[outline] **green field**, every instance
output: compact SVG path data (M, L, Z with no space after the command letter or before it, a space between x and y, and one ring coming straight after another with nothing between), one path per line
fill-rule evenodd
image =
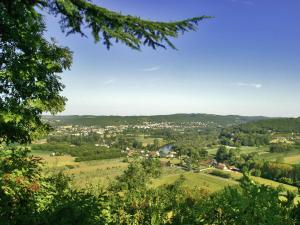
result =
M261 154L261 158L266 159L264 160L275 161L279 158L282 158L283 162L286 163L292 164L296 164L300 163L300 150L298 149L288 152L280 153L269 153Z
M267 146L255 147L246 146L242 146L241 148L240 146L240 153L243 154L247 154L251 153L256 152L259 154L263 154L267 152L268 152L269 148Z
M142 142L144 147L148 145L149 144L153 144L155 139L156 139L160 142L159 143L160 146L166 144L164 140L162 139L164 138L154 138L142 135L138 135L140 136L136 136L135 139L140 142Z
M292 156L288 156L284 157L284 162L290 164L299 164L300 162L300 154Z
M123 162L122 158L117 159L97 160L82 162L75 162L74 157L68 155L60 156L50 156L50 152L33 151L33 155L42 157L44 160L44 172L57 172L61 171L73 178L73 185L78 188L80 188L91 185L96 186L106 187L114 180L116 176L121 175L123 171L128 167L128 163ZM238 184L238 179L240 179L242 175L240 173L230 172L232 179L226 179L208 174L207 171L198 173L188 172L176 167L164 167L162 175L160 178L151 180L151 185L156 186L173 183L183 175L185 179L184 185L190 188L202 188L209 192L217 191L229 185L234 185ZM277 187L281 185L289 190L296 190L296 188L292 186L286 185L273 181L257 177L253 177L253 180L258 183ZM176 164L180 161L177 159L170 160L172 164ZM170 159L162 159L161 162L166 162Z
M263 154L267 152L268 152L268 147L264 146L260 147L242 146L240 147L239 148L240 154L247 154L255 152L258 152L259 154ZM215 148L207 149L209 155L210 155L214 156L216 153L218 149L217 147Z
M270 153L269 151L269 147L267 146L257 147L243 146L239 148L240 150L240 154L247 154L257 152L260 156L260 158L270 161L275 161L280 158L283 160L282 162L290 164L296 164L300 163L300 149L296 149L292 151L288 152L278 153ZM217 152L218 148L212 148L207 150L209 155L214 156L215 156L216 152Z
M63 171L64 173L73 177L73 185L80 188L89 185L107 187L111 181L113 181L115 177L121 174L127 168L128 164L121 161L123 159L98 160L83 162L75 162L73 157L68 155L51 157L49 152L45 152L33 151L34 155L42 157L45 163L44 168L45 172L56 172ZM219 190L229 185L238 184L238 182L217 177L208 174L187 172L181 169L174 167L164 168L162 175L159 179L155 179L151 181L152 185L156 186L173 183L183 175L186 179L184 185L192 188L196 186L203 188L210 192ZM178 163L179 159L170 160L172 164ZM163 163L169 161L168 159L162 159Z
M123 171L128 167L128 163L122 162L123 158L115 159L98 160L79 162L75 162L75 158L71 156L67 155L61 156L50 156L50 152L44 152L34 151L33 154L42 157L44 160L44 172L58 172L62 171L66 174L71 176L73 181L74 186L79 188L84 187L90 185L106 187L110 182L114 180L116 176L121 175Z
M292 186L290 185L284 184L271 180L260 177L251 176L251 179L255 182L259 184L262 184L274 187L276 188L280 186L288 190L293 191L297 191L297 187ZM226 173L230 174L231 178L234 180L238 181L243 175L241 173L237 172L225 172L224 170L224 173Z
M151 183L152 185L156 187L161 185L174 183L175 181L179 179L181 175L185 178L183 185L189 188L202 188L209 192L219 191L225 187L231 185L235 185L239 183L235 181L230 179L226 179L214 176L205 173L199 172L201 173L186 172L181 170L177 173L165 174L161 177L157 179L153 179Z

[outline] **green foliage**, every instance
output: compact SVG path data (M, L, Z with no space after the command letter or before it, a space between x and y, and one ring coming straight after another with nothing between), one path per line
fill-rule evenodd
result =
M33 7L28 7L21 1L0 1L0 37L0 50L1 54L0 59L0 142L15 142L28 143L38 134L42 133L49 130L48 126L41 121L41 112L47 112L56 113L63 110L66 99L59 94L64 87L57 74L64 70L69 69L72 61L72 55L69 49L57 46L53 41L50 42L43 38L43 33L45 29L45 25L40 14L39 15Z
M102 137L101 135L96 133L91 132L86 135L82 135L78 136L63 134L58 135L54 135L52 134L47 137L47 143L51 143L55 144L60 143L67 143L75 145L88 144L102 143Z
M255 156L247 155L243 155L244 162L239 161L242 163L236 165L240 168L244 167L252 173L252 175L259 176L269 179L292 185L299 186L300 176L300 165L291 165L283 163L277 162L264 161L260 160Z
M220 146L216 153L216 155L215 159L219 162L229 162L231 164L235 163L238 155L238 150L236 149L230 149L225 146L221 145L223 146Z
M279 178L279 182L291 185L293 185L294 182L293 181L291 178L284 177L280 177L282 178Z
M270 151L271 153L275 153L286 152L291 151L293 150L293 146L290 144L271 144L270 147Z
M295 220L295 224L298 225L300 224L300 204L298 203L299 204L295 207L294 208L292 212L292 216Z
M249 123L243 124L223 129L220 134L219 138L222 145L235 146L255 146L268 145L270 141L270 135L268 131L263 129L259 129L255 127L250 127L251 122Z
M224 172L220 170L214 170L209 173L215 176L217 176L228 179L232 177L231 176L229 173Z
M56 195L54 200L48 205L46 210L41 213L41 222L38 224L51 225L55 224L60 225L70 225L77 224L82 225L87 224L91 225L102 224L100 218L100 213L103 208L102 205L102 200L103 196L96 196L86 191L66 190L64 194Z
M300 118L279 118L275 119L270 119L252 122L244 126L253 129L265 130L265 131L269 130L275 132L292 133L292 132L296 133L300 133Z
M247 225L258 224L294 224L294 220L290 215L292 209L288 207L280 200L281 190L262 185L256 185L247 178L242 182L241 188L231 187L226 188L224 191L211 195L204 203L202 209L203 210L199 219L203 224L243 224Z
M4 225L23 224L29 224L35 217L35 213L37 213L39 209L45 207L45 202L39 197L44 194L47 196L52 192L46 193L42 188L46 181L40 176L41 169L39 166L39 159L31 157L27 158L28 149L13 148L13 149L4 150L0 151L0 223Z
M57 16L60 16L60 22L62 30L67 32L67 34L76 33L83 35L82 27L87 26L90 30L96 42L102 40L104 45L109 49L111 46L113 41L117 42L121 42L133 49L140 49L141 45L146 45L154 48L161 47L165 47L164 43L175 49L175 47L168 38L171 37L178 37L178 33L183 33L187 31L194 31L199 21L211 17L202 16L175 22L154 22L129 15L125 16L119 13L113 12L85 0L53 0L49 1L44 1L43 7L51 13Z
M189 189L183 185L183 177L170 185L164 186L154 189L148 186L149 178L159 176L159 162L155 160L134 161L113 186L122 188L112 188L105 192L94 194L88 190L82 191L75 190L70 187L69 180L63 174L47 177L41 174L39 160L27 156L28 152L23 149L14 149L1 152L0 171L1 175L0 204L0 222L4 225L50 225L54 224L63 225L80 224L78 225L93 224L129 225L136 224L240 224L299 224L299 207L293 204L296 194L288 192L284 194L283 190L254 184L246 175L241 186L229 187L222 191L209 196L201 189Z
M62 174L46 176L41 173L41 164L40 159L28 155L29 149L15 148L0 151L0 225L49 225L56 224L61 225L82 224L99 224L100 220L99 215L101 208L102 197L93 195L87 191L78 191L71 188L69 183L70 179Z
M32 145L32 150L44 151L49 152L49 151L56 154L54 155L65 154L69 154L74 157L76 157L75 161L79 162L82 161L98 160L103 159L109 159L125 157L126 155L127 154L121 152L121 150L114 148L100 147L102 146L96 147L95 146L95 145L84 144L79 146L70 146L70 144L60 143L56 144L40 144Z
M112 185L110 189L117 190L127 190L129 191L140 190L146 187L147 182L152 178L155 178L161 175L161 168L160 161L157 159L153 159L149 158L151 159L137 160L136 160L129 164L128 168L124 172L121 176L117 177L117 182Z

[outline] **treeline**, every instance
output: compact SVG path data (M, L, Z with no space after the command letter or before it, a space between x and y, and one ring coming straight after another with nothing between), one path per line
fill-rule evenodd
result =
M219 144L217 139L218 137L216 130L208 133L204 133L200 131L197 129L189 129L182 132L172 132L170 136L166 137L167 142L172 143L173 143L178 146L196 148L202 148L211 147Z
M113 148L109 148L101 146L96 147L95 145L89 145L71 146L68 144L63 144L59 143L55 144L54 143L50 144L40 144L32 145L30 149L34 150L52 152L56 154L56 153L60 153L58 155L64 154L68 154L74 157L75 157L75 161L87 161L92 160L107 159L118 158L126 156L125 152L124 154L120 149Z
M253 146L268 145L270 141L270 135L275 132L276 133L300 133L300 118L281 118L277 119L271 119L259 120L235 126L228 128L224 128L221 132L219 138L221 144L231 146Z
M289 144L285 143L274 143L272 144L271 144L269 148L271 153L282 153L291 151L295 149L296 147L296 145Z
M298 118L285 118L269 119L256 121L248 123L243 125L244 129L259 130L269 131L287 133L300 133L300 117Z
M171 115L166 115L144 116L88 116L90 115L82 116L44 116L45 119L51 122L59 124L67 124L89 126L101 126L126 125L135 125L142 124L146 122L157 123L167 122L179 124L182 123L201 122L206 124L212 127L223 126L227 126L239 124L247 122L252 121L263 119L263 117L250 117L230 115L226 116L217 115L209 114L175 114Z
M266 161L262 160L257 153L244 154L240 154L239 149L230 149L222 145L217 151L215 159L219 162L226 163L238 167L241 171L248 172L252 175L257 176L287 184L296 186L300 188L300 164L296 165L292 165L283 163Z
M270 133L266 130L262 129L258 129L242 125L238 126L224 129L220 132L219 138L220 144L230 146L236 146L234 147L243 146L257 146L268 145L270 142L271 138Z
M103 143L103 139L101 135L97 133L93 132L90 132L86 135L82 135L84 134L78 135L65 134L55 135L48 135L47 138L47 143L54 143L52 144L59 143L69 143L73 145L79 145L77 146L84 144Z
M168 225L205 224L247 224L298 225L300 221L300 204L294 204L296 193L261 185L256 185L246 175L239 186L227 187L222 191L211 194L201 188L190 188L183 184L185 180L183 176L173 184L165 185L155 188L148 185L151 179L160 176L160 163L156 160L149 160L135 161L130 164L127 170L112 183L107 190L103 190L97 193L85 189L81 190L72 189L68 178L61 174L55 175L43 174L37 158L28 157L27 152L15 150L10 152L6 150L0 151L0 185L0 225L69 225L73 224L84 225L100 225L104 224L117 225L147 224Z
M65 144L65 146L70 145L81 146L85 147L95 145L100 145L109 147L122 150L126 150L127 148L140 150L144 148L148 150L157 150L160 146L158 139L154 139L153 143L151 143L146 146L144 146L142 141L139 141L137 137L129 133L125 132L121 134L117 134L113 135L109 134L104 134L104 136L96 133L91 132L86 135L70 135L72 134L52 135L48 136L47 143L55 145L56 144Z
M262 177L268 179L269 179L283 183L300 187L300 164L296 165L292 165L288 164L275 162L265 161L260 160L256 157L249 157L244 164L240 165L239 166L250 171L253 175Z

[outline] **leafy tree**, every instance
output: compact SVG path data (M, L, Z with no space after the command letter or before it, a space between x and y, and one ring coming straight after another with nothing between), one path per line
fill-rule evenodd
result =
M41 172L41 159L34 157L28 157L28 149L16 147L9 150L4 150L0 151L0 225L49 225L56 224L60 225L83 224L101 224L99 220L99 213L102 208L103 202L103 196L97 196L93 195L87 191L79 191L71 188L69 183L70 179L62 174L46 176Z
M216 154L216 160L219 162L223 162L227 160L228 158L229 151L226 146L223 146L223 145L219 147Z
M145 188L147 183L151 177L156 177L160 176L161 172L161 168L160 161L157 159L146 159L144 160L136 160L129 164L128 168L127 168L121 176L117 177L116 181L117 182L112 185L110 189L115 190L120 190L139 191Z
M11 142L30 143L35 136L41 133L49 131L49 126L42 121L41 116L43 112L57 113L63 111L66 98L60 95L64 87L60 80L59 74L70 68L72 61L72 52L67 48L61 47L53 40L49 41L45 39L43 35L46 29L43 17L39 11L46 12L60 18L60 27L67 35L75 33L85 36L83 27L87 27L96 42L100 42L109 49L114 42L120 42L133 49L141 50L142 44L153 48L169 46L175 48L169 38L177 38L180 33L196 30L198 22L209 17L203 16L175 22L155 22L128 15L124 15L110 11L87 0L1 0L0 5L0 94L0 142Z
M40 176L41 168L37 162L40 159L27 157L27 150L25 149L14 148L11 150L4 150L0 151L0 224L8 225L19 224L30 224L34 215L38 210L37 204L41 204L43 208L42 200L39 198L41 193L48 195L52 193L47 191L50 191L41 188L45 182Z
M254 184L247 178L242 182L241 188L231 187L225 188L225 190L219 193L214 194L204 202L198 221L204 224L243 224L247 225L258 224L266 224L264 225L273 224L294 224L294 221L291 215L292 208L287 206L280 200L281 190L267 186ZM293 202L293 199L286 199L286 204Z
M282 144L274 144L270 145L270 152L274 153L283 152L287 152L293 150L293 146L290 144L284 144L280 143Z

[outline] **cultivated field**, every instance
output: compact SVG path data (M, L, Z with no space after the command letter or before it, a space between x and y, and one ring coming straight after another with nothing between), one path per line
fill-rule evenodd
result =
M50 152L42 152L34 151L33 154L42 157L44 160L44 170L46 173L57 172L63 172L66 174L71 176L73 181L74 186L79 188L91 185L96 186L100 186L104 188L112 181L113 181L115 177L121 174L128 167L128 163L123 162L122 163L123 159L114 159L98 160L79 162L75 162L75 158L71 156L67 155L61 156L50 156Z
M159 143L160 146L164 145L165 144L166 144L164 140L162 139L164 138L152 138L147 136L141 135L137 136L135 136L135 139L140 142L142 142L144 147L148 145L149 144L153 144L155 139L157 139Z
M73 178L73 183L75 187L80 188L90 186L105 188L119 175L127 168L128 163L122 161L125 159L118 159L98 160L82 162L75 162L74 157L68 155L60 156L50 156L50 152L44 152L34 151L33 154L43 158L45 163L44 168L44 172L57 172L61 171ZM150 185L154 186L158 186L166 184L170 184L174 182L182 176L185 178L184 185L189 188L201 188L209 192L212 192L220 190L229 185L234 185L238 184L238 180L242 177L242 174L235 172L229 172L232 178L227 179L208 174L209 170L197 173L192 172L188 172L174 166L175 167L164 167L162 175L160 178L151 180ZM255 182L268 185L275 187L282 186L289 190L298 190L294 187L259 177L252 177ZM177 164L180 160L174 159L170 162L173 164ZM299 158L295 157L295 159L291 156L288 160L297 160ZM243 151L252 151L253 149L247 148ZM168 159L163 159L160 161L165 162L169 161Z

